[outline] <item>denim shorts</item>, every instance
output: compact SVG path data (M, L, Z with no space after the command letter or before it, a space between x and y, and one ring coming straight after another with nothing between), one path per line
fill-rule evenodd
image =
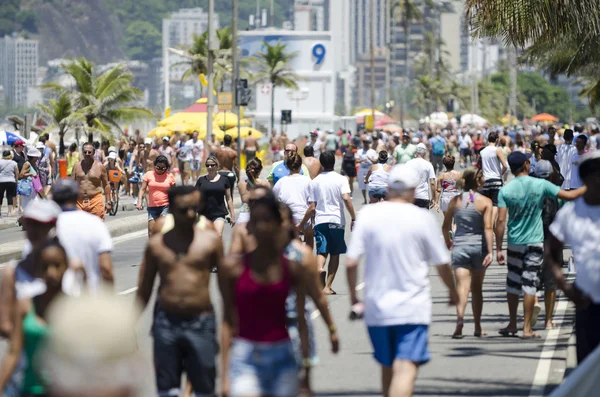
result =
M291 340L272 343L259 343L238 338L234 341L230 353L230 365L229 369L230 397L260 396L283 397L296 397L298 393L298 368Z
M471 270L483 270L483 260L485 257L483 250L482 244L474 244L466 245L457 244L452 248L451 257L451 261L453 269L459 268L463 268Z
M368 191L370 200L371 199L385 199L387 196L387 188L385 187L370 187L369 185Z
M180 396L181 377L184 370L194 390L195 396L215 396L216 360L218 346L216 339L216 316L211 312L193 316L179 316L168 314L156 304L154 314L154 319L151 330L154 341L154 362L157 388L159 397Z
M338 255L346 253L347 249L344 237L345 230L344 225L332 223L324 223L314 226L314 233L316 244L316 248L317 254L324 255Z
M150 221L158 219L158 218L163 216L167 216L169 212L169 207L167 206L160 206L158 207L149 207L147 208L148 212L148 221Z
M403 324L405 325L385 326L369 326L368 330L372 344L374 348L374 358L383 366L388 367L392 367L394 360L403 360L412 362L416 364L424 364L430 360L430 354L428 348L428 325L416 324Z

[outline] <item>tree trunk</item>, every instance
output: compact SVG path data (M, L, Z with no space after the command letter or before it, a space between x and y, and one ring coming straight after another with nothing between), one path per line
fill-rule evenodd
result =
M275 90L275 84L273 83L271 83L271 112L270 129L270 133L273 134L274 128L274 118L275 118L274 114L275 110L274 108Z
M401 111L401 125L404 129L404 122L405 114L407 111L407 93L410 83L409 59L410 41L410 22L408 12L409 7L407 2L405 2L405 9L403 23L404 27L405 41L405 82L402 95L403 101Z

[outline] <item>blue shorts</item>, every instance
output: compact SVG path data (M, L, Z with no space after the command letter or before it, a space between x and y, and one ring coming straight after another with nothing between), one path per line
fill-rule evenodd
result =
M374 358L383 366L392 367L394 360L403 360L412 362L416 364L424 364L430 360L430 354L428 348L428 325L424 325L406 324L407 325L383 326L369 326L368 330L372 344L374 348Z
M287 397L295 397L298 393L298 368L291 340L272 343L257 343L242 339L235 339L230 352L229 374L230 390L229 396L233 397L256 396Z
M169 207L167 206L160 206L158 207L149 207L147 208L148 212L148 221L156 220L157 219L162 216L166 216L167 215L169 211Z
M200 171L201 169L201 164L199 160L191 160L190 163L190 170L193 171Z
M344 225L329 223L325 223L314 226L314 235L316 243L317 254L324 255L338 255L346 253L347 249L344 237L345 228Z
M387 195L387 188L383 187L370 187L368 188L369 198L372 199L385 199Z

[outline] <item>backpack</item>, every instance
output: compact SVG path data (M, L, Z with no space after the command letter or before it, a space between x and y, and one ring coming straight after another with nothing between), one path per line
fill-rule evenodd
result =
M442 139L438 138L436 138L433 142L432 147L432 151L433 155L438 156L444 156L445 152L445 143Z

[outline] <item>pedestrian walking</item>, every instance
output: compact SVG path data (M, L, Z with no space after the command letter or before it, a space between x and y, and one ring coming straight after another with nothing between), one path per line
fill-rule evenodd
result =
M353 144L349 143L343 155L342 160L342 168L341 166L342 175L346 176L348 180L351 192L350 191L350 196L353 196L354 185L354 181L357 176L357 161L355 148Z
M82 210L99 217L104 220L105 214L112 206L110 186L106 169L102 163L94 160L94 146L90 143L83 144L83 159L73 167L72 178L78 182L81 195L78 201L78 209ZM104 190L104 198L101 192Z
M154 162L154 170L146 172L143 177L143 182L138 194L138 198L136 206L138 210L142 210L142 200L147 191L148 195L148 233L150 237L155 231L155 221L160 217L166 216L169 212L168 205L168 192L176 183L174 175L169 172L169 164L167 156L159 155Z
M561 187L563 189L567 190L571 189L571 181L573 161L572 160L573 156L577 153L577 148L572 144L574 137L574 132L570 129L566 129L563 134L564 139L564 143L557 147L557 155L556 157L562 174L565 179Z
M289 294L295 291L298 303L303 301L306 290L306 279L316 279L316 267L313 261L310 266L311 255L302 254L303 259L288 259L284 253L290 241L290 234L286 232L279 204L272 192L266 192L264 196L256 199L251 206L251 217L248 226L256 246L249 254L231 255L226 267L219 274L219 283L223 300L224 315L221 327L222 339L221 365L222 394L232 396L297 396L299 388L298 381L299 368L287 328L286 302ZM333 352L337 352L337 333L331 318L327 313ZM305 318L304 305L297 304L297 318ZM309 290L313 299L318 299L319 292L316 286ZM323 297L318 303L325 309L326 305ZM303 352L308 348L303 339Z
M520 295L524 295L523 303L524 311L523 339L540 338L540 335L532 330L531 324L537 289L540 283L539 276L543 262L543 244L544 238L542 216L545 197L561 199L571 201L581 196L584 192L585 188L567 191L545 180L530 177L530 161L525 154L515 151L508 156L508 164L515 178L503 187L500 191L498 201L499 208L495 231L498 262L504 265L504 256L501 250L505 229L508 214L508 238L507 255L508 259L507 290L507 297L509 312L509 324L498 332L503 336L517 336L517 312Z
M431 319L432 302L430 292L428 275L430 266L436 266L439 274L449 291L450 303L455 305L457 298L450 264L450 255L439 233L439 223L429 211L420 209L413 204L416 189L420 183L418 173L409 165L397 165L390 171L388 201L367 206L361 212L351 239L346 266L350 299L355 314L364 314L376 361L382 366L382 395L387 396L412 396L419 367L430 360L428 345L428 330ZM364 288L364 305L358 301L356 291L359 262L365 256Z
M392 167L392 166L388 164L388 152L385 150L379 151L377 163L373 164L365 176L365 183L367 183L370 203L374 203L385 200L387 194L389 173Z
M235 183L239 180L240 172L237 155L237 151L231 148L232 142L232 135L226 134L223 140L223 146L217 150L215 156L219 163L219 168L218 173L223 177L229 179L231 197L233 197Z
M308 174L312 180L320 173L321 169L321 165L318 158L315 157L314 152L314 148L311 146L305 146L303 150L304 157L303 160L303 166L308 170Z
M27 159L20 170L19 179L17 186L17 192L21 199L22 208L26 208L32 200L34 200L38 197L38 193L42 191L41 181L40 183L38 168L37 164L39 159L41 156L41 152L36 149L30 149L27 153Z
M282 178L273 186L273 191L278 200L287 205L292 212L294 220L294 224L297 229L297 233L304 238L304 241L312 248L314 244L313 226L311 221L314 211L309 211L309 204L311 183L311 179L303 177L300 173L302 162L301 158L297 153L293 153L286 158L286 166L290 171L290 175Z
M226 219L229 218L230 225L234 226L235 222L235 213L228 179L222 176L217 172L219 165L217 158L213 156L209 156L205 164L208 174L198 178L195 187L199 189L202 195L202 204L199 214L204 216L214 224L215 229L220 236L222 236Z
M439 195L439 206L444 216L445 216L450 202L459 192L457 188L457 182L462 176L461 172L454 170L455 164L455 157L449 155L444 157L442 161L446 170L446 171L439 174L437 182L437 191Z
M220 235L214 231L197 226L197 211L201 204L201 193L192 186L178 186L168 191L169 210L173 220L172 228L165 232L159 232L150 237L140 269L137 297L144 310L151 297L157 274L160 274L160 283L153 316L152 335L154 339L154 362L158 395L180 395L182 371L185 371L195 394L213 396L215 391L216 365L215 361L218 349L216 338L216 320L209 292L210 273L213 267L222 268L223 248Z
M77 143L73 142L70 146L68 151L66 155L67 165L67 177L71 177L73 170L74 165L80 161L80 152L79 154Z
M53 177L53 172L52 161L51 157L52 151L45 146L43 142L39 142L36 144L36 148L40 151L41 155L37 163L40 184L42 188L39 194L43 197L46 197L50 191L52 185Z
M346 253L347 248L344 237L346 225L344 207L345 206L351 216L351 231L356 217L350 193L350 188L347 179L334 171L335 161L335 152L327 151L321 155L320 160L323 170L311 183L310 194L310 206L309 211L315 211L315 222L314 231L321 281L324 286L324 294L329 295L336 294L332 287L339 265L340 255ZM324 267L329 256L329 262L327 272Z
M283 160L273 163L272 167L267 179L273 187L282 177L290 175L290 171L286 165L286 160L288 156L294 153L297 154L298 150L297 146L293 143L289 143L284 146L284 153ZM310 172L306 165L302 164L300 174L306 177L310 177Z
M270 183L260 177L263 167L262 161L258 158L254 157L247 162L246 167L246 178L238 183L238 190L242 203L236 224L248 222L250 218L249 197L250 191L260 186L270 188Z
M503 179L505 174L508 169L508 165L506 161L506 157L502 148L497 146L498 140L498 136L497 132L493 131L488 135L488 144L480 153L480 168L483 172L484 184L481 190L481 194L491 199L494 209L493 219L496 220L498 209L498 194L503 185Z
M2 158L0 161L0 216L1 218L2 206L5 194L6 195L8 211L6 215L10 217L16 215L15 200L17 192L17 185L19 174L18 165L13 159L12 152L9 150L4 150L2 154Z
M451 250L451 259L457 283L458 302L456 307L457 313L457 323L453 338L462 340L465 311L470 291L474 323L474 336L480 337L488 334L481 327L481 317L483 306L483 297L482 288L486 270L493 260L493 206L490 199L477 192L483 184L483 174L478 168L470 167L463 172L460 182L462 193L453 198L450 202L444 220L442 231L447 245ZM456 228L452 239L450 232L454 221Z
M582 156L579 166L579 176L587 190L581 197L570 203L565 204L558 212L554 221L549 228L551 235L545 247L545 257L550 265L558 286L576 306L575 323L575 331L578 363L580 363L600 345L600 289L599 266L600 248L598 244L598 238L600 234L600 152L596 151ZM565 244L570 245L576 258L577 271L575 283L568 283L563 274L561 256Z
M367 204L367 185L365 182L365 177L368 172L373 164L377 162L378 155L376 151L371 148L372 140L371 136L363 136L362 141L363 147L357 151L356 156L356 160L358 167L358 173L357 177L359 190L361 191L363 198L363 204Z
M415 197L415 203L418 207L427 209L436 208L439 213L439 208L437 199L436 176L432 164L424 158L427 152L427 148L423 143L419 143L416 147L415 154L415 158L405 163L415 169L419 177L420 182L416 190Z

